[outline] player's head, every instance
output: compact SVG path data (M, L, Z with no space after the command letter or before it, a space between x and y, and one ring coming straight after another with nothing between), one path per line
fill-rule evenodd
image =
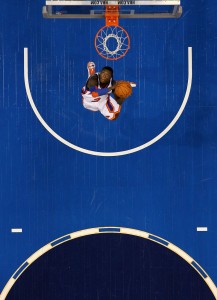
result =
M100 72L99 77L101 83L109 83L111 79L113 76L113 69L111 67L107 66L105 66L105 68L104 66Z

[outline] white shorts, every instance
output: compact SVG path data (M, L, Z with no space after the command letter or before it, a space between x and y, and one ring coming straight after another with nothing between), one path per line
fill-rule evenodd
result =
M103 116L110 120L115 120L118 116L120 112L121 108L121 106L117 103L115 99L114 99L108 94L97 97L94 98L89 91L84 92L86 93L82 93L83 102L83 106L87 109L95 112L98 111L100 111Z

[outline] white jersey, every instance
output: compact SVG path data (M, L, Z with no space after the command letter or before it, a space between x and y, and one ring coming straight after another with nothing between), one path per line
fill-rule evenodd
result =
M87 109L93 111L100 111L104 116L110 120L112 120L116 119L119 113L120 113L121 107L110 95L112 91L109 91L107 94L95 97L92 96L92 92L87 89L87 81L86 84L82 89L82 96L83 106ZM99 78L99 73L96 73L98 77L98 84L97 88L101 90ZM112 78L109 83L105 88L108 88L112 86Z

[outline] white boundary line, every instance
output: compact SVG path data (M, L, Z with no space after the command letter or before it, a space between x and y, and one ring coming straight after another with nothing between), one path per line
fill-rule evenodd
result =
M22 233L22 228L12 228L11 231L13 233Z
M192 82L192 47L188 47L188 81L186 90L184 98L180 108L174 118L171 122L161 133L151 140L140 146L127 150L116 152L99 152L86 149L77 146L69 142L60 136L54 131L49 126L44 120L37 109L33 100L30 89L29 85L28 72L28 48L24 48L24 79L26 91L30 104L36 116L40 122L45 128L49 133L62 143L69 147L73 149L90 155L101 156L120 156L133 153L141 150L150 146L159 140L173 127L180 117L184 110L188 100L190 93Z
M197 227L197 231L200 232L207 232L208 231L208 227Z
M209 287L213 294L217 300L217 289L214 283L208 275L198 263L194 259L181 249L175 245L160 237L149 233L144 231L129 228L108 226L106 227L100 227L87 229L74 232L63 236L53 241L41 248L28 258L14 273L5 286L0 296L0 300L4 300L12 287L21 274L37 259L44 254L50 250L60 245L61 244L74 239L95 234L105 234L109 233L118 234L126 234L143 238L151 240L153 242L160 244L160 245L169 249L181 257L193 267L203 279ZM193 261L207 276L205 279L198 270L192 264ZM114 232L116 231L109 230L102 232L99 230L104 228L112 229L116 228L120 230L119 232ZM20 273L15 279L13 278L20 268L26 264L27 265ZM150 235L156 237L159 241L149 238ZM161 240L169 244L167 246L161 243L160 240ZM66 241L60 239L70 236ZM53 246L51 244L58 241L59 240L61 241Z

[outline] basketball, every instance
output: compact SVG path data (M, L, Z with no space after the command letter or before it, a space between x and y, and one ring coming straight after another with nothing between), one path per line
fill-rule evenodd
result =
M127 81L117 81L117 83L115 87L115 93L118 97L122 98L126 98L130 96L132 93L132 88L129 82Z

